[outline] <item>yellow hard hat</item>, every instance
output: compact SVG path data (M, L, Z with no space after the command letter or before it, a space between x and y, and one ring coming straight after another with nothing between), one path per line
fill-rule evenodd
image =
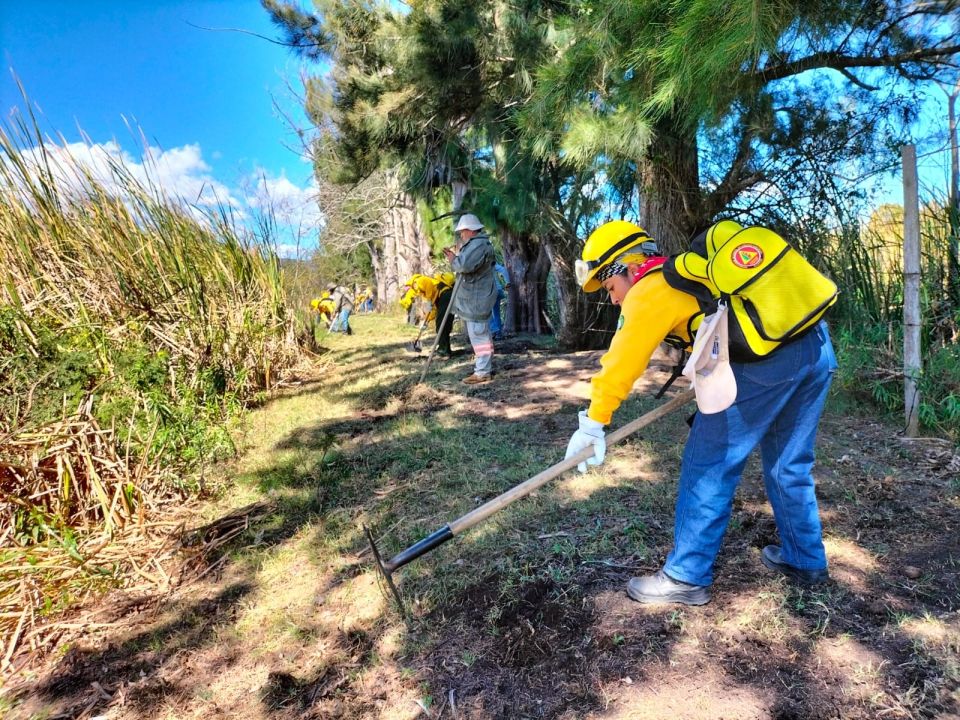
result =
M451 272L440 272L435 275L434 278L436 282L449 286L453 286L455 282L455 274Z
M626 264L628 262L642 262L646 256L658 253L657 246L643 228L631 222L620 220L616 220L605 223L594 230L584 245L580 260L575 262L575 273L577 281L585 292L593 292L601 289L601 283L594 278L600 269L616 261Z

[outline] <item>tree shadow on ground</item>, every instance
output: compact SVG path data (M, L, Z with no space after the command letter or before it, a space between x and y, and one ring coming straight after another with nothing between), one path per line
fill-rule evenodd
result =
M140 717L155 717L165 698L174 695L192 695L196 689L190 679L166 671L175 665L182 654L216 641L218 628L228 622L254 587L250 582L238 580L213 596L193 601L178 601L162 610L167 618L139 632L134 631L122 639L113 639L104 648L88 649L81 646L69 648L57 665L56 672L28 688L22 688L16 693L26 701L18 710L26 717L93 717L114 704L119 693Z
M865 474L840 462L846 446L820 443L827 468L821 494L835 580L821 589L797 590L759 566L759 549L778 540L755 462L748 466L718 563L713 603L701 608L639 607L622 593L627 577L657 570L670 547L678 456L663 449L686 435L679 413L652 429L624 453L643 462L608 463L612 486L596 475L568 477L397 572L396 579L415 616L405 629L389 607L351 619L317 613L300 624L322 653L301 660L268 656L266 673L254 680L259 714L275 717L375 718L412 693L432 697L435 716L455 702L460 719L616 717L632 708L655 707L666 717L874 718L931 716L956 710L956 677L911 622L957 612L957 508L943 499L944 482L930 483L925 493L874 468ZM259 558L315 526L316 536L331 535L341 558L311 590L319 603L373 571L359 520L379 530L381 551L388 556L561 458L576 404L563 394L582 374L576 361L558 357L566 385L551 385L548 372L511 358L511 383L466 390L440 372L419 388L401 376L369 391L337 387L340 398L365 399L358 413L298 427L275 442L275 450L303 452L256 472L250 482L273 494L277 509L268 522L235 541L234 550L255 539ZM217 644L217 627L231 627L239 604L259 583L259 560L239 558L229 565L234 584L211 599L184 606L184 615L104 649L65 656L54 679L39 684L34 695L48 702L82 708L106 670L144 717L156 715L171 697L196 697L209 674L168 676L175 654L186 657ZM877 449L868 459L906 476L913 466ZM620 423L658 403L647 398L623 408ZM385 654L381 639L399 627L399 650ZM918 578L904 578L906 566L926 568ZM238 660L227 653L218 660L235 671ZM696 710L689 698L704 700L708 709ZM435 417L442 408L454 408L441 422ZM103 698L92 711L110 706Z

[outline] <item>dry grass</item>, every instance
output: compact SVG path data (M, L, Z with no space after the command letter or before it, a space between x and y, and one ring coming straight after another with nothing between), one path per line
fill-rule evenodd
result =
M178 198L167 197L151 178L135 178L127 168L110 158L107 177L98 176L42 136L32 123L15 117L0 128L0 559L0 670L11 671L26 653L50 648L60 613L95 592L117 585L167 591L183 578L183 557L176 557L178 521L170 521L172 507L203 486L201 474L225 423L257 392L272 386L298 355L291 319L286 307L278 259L267 246L237 228L224 208L203 215ZM224 539L202 541L208 549Z

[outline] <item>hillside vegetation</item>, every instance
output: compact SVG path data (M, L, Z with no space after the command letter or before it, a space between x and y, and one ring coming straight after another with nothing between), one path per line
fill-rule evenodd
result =
M228 427L241 408L269 385L297 356L277 259L268 248L237 231L225 208L204 213L104 156L102 177L23 123L0 130L0 541L0 661L9 666L19 651L38 647L38 627L90 590L132 582L169 582L158 558L173 506L203 490L205 473L212 462L234 451Z

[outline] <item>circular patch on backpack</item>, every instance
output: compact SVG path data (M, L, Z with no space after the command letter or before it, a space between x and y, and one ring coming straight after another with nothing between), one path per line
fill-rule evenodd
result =
M762 249L754 244L746 243L738 246L732 250L731 260L735 266L745 269L753 269L762 263L764 257Z

